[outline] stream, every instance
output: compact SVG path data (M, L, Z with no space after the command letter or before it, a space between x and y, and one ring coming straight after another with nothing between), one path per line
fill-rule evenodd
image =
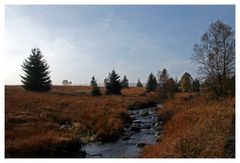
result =
M145 145L148 145L155 144L158 136L162 134L163 130L161 122L157 122L157 116L156 111L157 107L151 107L153 108L149 108L134 110L130 110L128 111L131 116L133 120L131 124L125 124L124 131L124 132L117 141L105 143L97 142L91 143L84 146L84 150L85 150L87 154L86 157L89 158L136 158L140 156L142 149Z

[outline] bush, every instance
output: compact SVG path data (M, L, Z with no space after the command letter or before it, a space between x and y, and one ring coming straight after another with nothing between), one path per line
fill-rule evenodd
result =
M97 123L96 132L96 136L98 141L107 142L112 141L116 141L119 137L123 131L123 124L121 120L116 118L113 118L105 117L105 120L103 119Z
M94 87L91 92L91 95L94 96L101 96L101 93L99 87Z

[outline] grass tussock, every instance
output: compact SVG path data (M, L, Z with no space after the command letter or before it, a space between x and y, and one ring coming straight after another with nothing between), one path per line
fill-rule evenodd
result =
M65 157L69 156L70 157L78 152L78 147L80 147L82 142L95 141L95 140L106 141L115 140L122 131L124 123L131 121L131 120L127 112L128 105L132 105L138 101L147 101L154 95L144 95L145 89L143 88L132 88L123 90L121 96L108 96L104 95L100 97L94 97L90 95L91 87L75 86L54 86L50 92L43 92L39 93L35 92L28 92L19 86L5 86L5 157ZM100 88L101 92L104 92L104 88ZM74 144L80 145L75 147Z
M220 101L208 100L204 97L197 94L178 93L175 98L167 101L159 111L159 119L163 121L164 127L164 134L158 141L156 145L145 147L143 151L143 157L157 157L170 158L174 157L187 158L214 158L235 157L235 98L227 98Z

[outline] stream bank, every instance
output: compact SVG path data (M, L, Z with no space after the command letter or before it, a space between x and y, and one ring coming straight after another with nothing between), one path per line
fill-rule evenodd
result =
M105 142L107 143L99 142L95 142L87 144L82 148L86 151L86 157L89 158L138 158L141 153L143 147L147 145L151 145L156 143L158 136L162 134L163 130L162 123L158 121L157 113L156 111L159 106L157 107L151 107L142 109L128 110L128 112L132 118L132 122L125 124L123 133L117 141L111 142Z

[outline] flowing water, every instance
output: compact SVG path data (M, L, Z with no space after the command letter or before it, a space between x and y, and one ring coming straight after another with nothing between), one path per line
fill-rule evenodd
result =
M163 132L162 125L161 123L157 121L156 108L157 107L152 107L154 108L148 108L136 110L130 110L128 111L131 116L133 120L131 124L126 124L124 130L124 132L118 140L114 142L102 143L98 142L89 144L87 144L84 148L87 154L86 158L134 158L139 157L140 154L142 149L145 145L148 145L155 144L157 137Z

